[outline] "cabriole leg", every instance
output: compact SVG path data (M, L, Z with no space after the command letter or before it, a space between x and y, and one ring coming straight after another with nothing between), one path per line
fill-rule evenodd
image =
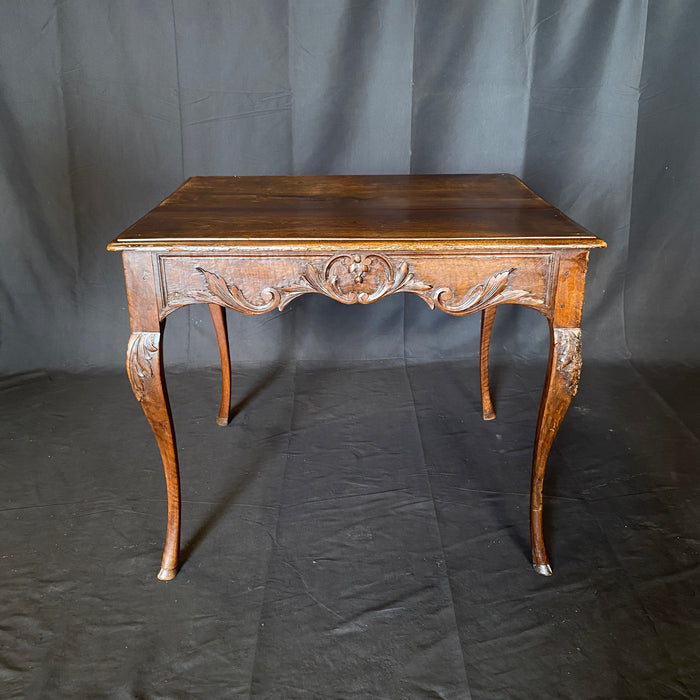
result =
M490 394L488 371L488 357L490 344L491 334L496 312L496 306L489 306L482 311L481 326L480 353L480 372L481 394L483 420L492 420L496 417Z
M222 387L221 403L218 416L216 421L218 425L224 426L228 425L230 418L231 380L230 357L225 311L225 307L215 304L209 304L209 308L215 329L221 361Z
M552 328L551 333L550 352L546 380L541 402L535 440L531 487L531 500L530 525L533 566L537 572L543 575L551 575L551 569L544 542L542 526L542 495L546 464L552 443L571 401L577 390L581 368L581 332L579 328Z
M127 353L127 371L134 394L141 405L155 436L162 459L167 487L168 515L166 538L161 566L157 577L162 580L170 580L176 576L178 565L180 534L180 494L178 462L172 420L164 378L160 346L161 340L161 332L134 332L130 337Z

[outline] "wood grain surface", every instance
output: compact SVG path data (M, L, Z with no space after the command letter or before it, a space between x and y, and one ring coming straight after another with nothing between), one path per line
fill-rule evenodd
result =
M397 242L423 248L441 241L471 245L552 245L592 248L605 244L545 201L512 174L491 175L299 176L227 177L193 177L109 245L110 251L136 247L189 246L227 246L248 243L277 247L293 244L318 248L322 243L363 242L363 248L375 249Z

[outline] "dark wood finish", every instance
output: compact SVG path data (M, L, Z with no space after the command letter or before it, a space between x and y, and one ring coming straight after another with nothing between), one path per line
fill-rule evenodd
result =
M230 418L231 380L230 355L225 311L225 307L214 304L209 304L209 307L216 333L217 341L220 355L222 379L222 390L220 407L218 416L216 420L217 424L224 426L228 425Z
M177 573L180 539L180 493L178 459L171 414L164 377L160 344L162 334L150 332L132 332L128 345L127 356L127 370L132 389L150 424L155 436L164 466L168 501L168 511L166 541L158 578L162 580L172 579Z
M490 393L488 370L488 359L491 335L496 312L496 306L489 306L482 311L480 343L480 380L483 420L492 420L496 417Z
M585 248L601 246L601 241L552 207L513 175L493 175L304 176L224 177L194 177L186 181L179 189L117 238L109 249L170 247L199 249L203 246L228 248L235 243L240 251L249 243L252 249L315 250L334 251L350 243L350 249L375 250L405 249L446 250L451 245L488 248L497 248L555 244Z
M428 175L422 176L194 177L108 246L123 253L132 333L129 344L127 366L132 387L152 427L163 460L168 494L168 529L159 579L173 578L178 567L180 502L177 455L160 351L164 319L177 308L194 303L208 303L214 320L222 363L222 402L217 423L228 422L230 401L230 370L224 306L250 316L281 310L301 294L322 294L344 304L369 304L395 293L410 293L421 298L432 309L459 316L482 311L481 364L482 405L485 420L494 417L488 383L488 351L496 304L513 303L531 307L547 317L551 331L550 354L535 440L531 487L531 537L534 568L541 574L551 573L542 533L542 495L545 467L552 441L577 388L581 365L580 323L589 250L606 244L573 222L511 175Z

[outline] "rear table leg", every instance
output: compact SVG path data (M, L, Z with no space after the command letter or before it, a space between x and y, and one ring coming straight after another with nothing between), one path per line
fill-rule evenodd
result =
M230 418L231 378L230 359L225 307L214 304L209 304L209 308L215 328L218 345L221 361L222 383L222 389L221 402L218 416L216 420L217 424L224 426L228 425Z
M496 417L490 394L488 372L488 358L491 334L496 312L496 306L489 306L482 311L481 328L480 353L480 374L481 390L482 410L484 420L492 420Z

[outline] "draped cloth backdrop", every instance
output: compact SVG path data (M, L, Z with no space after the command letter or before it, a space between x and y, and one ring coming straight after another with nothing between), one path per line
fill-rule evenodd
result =
M432 173L513 172L559 208L608 242L609 249L592 253L584 328L586 358L638 359L639 363L697 363L700 323L698 299L700 118L700 4L695 0L456 0L228 0L25 1L0 3L0 372L11 373L41 368L81 369L122 365L128 333L128 316L119 256L105 252L106 243L190 176L208 174ZM399 294L369 308L343 307L324 298L304 297L284 313L251 318L229 314L233 360L274 361L288 354L301 358L436 358L475 354L478 321L431 313L419 300ZM218 357L206 308L189 306L169 318L165 358L172 363L215 363ZM493 348L525 356L546 354L546 321L528 309L500 308Z

